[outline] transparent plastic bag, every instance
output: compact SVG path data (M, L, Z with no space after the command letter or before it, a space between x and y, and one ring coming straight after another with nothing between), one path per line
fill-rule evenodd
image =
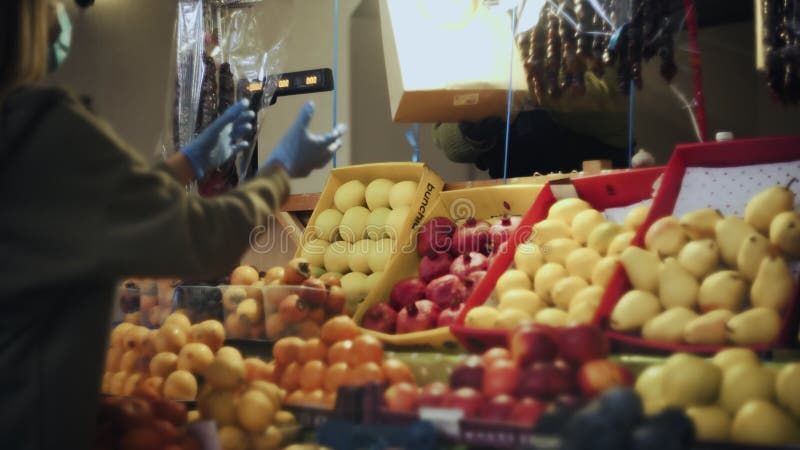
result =
M162 137L161 154L166 158L187 144L232 104L244 98L251 100L251 107L256 113L269 105L277 85L277 77L282 71L282 44L291 26L295 0L179 0L175 32L174 91L168 106L170 110L169 119ZM226 191L246 177L263 117L257 114L253 133L245 137L251 144L249 148L198 182L198 189L202 195L213 195Z

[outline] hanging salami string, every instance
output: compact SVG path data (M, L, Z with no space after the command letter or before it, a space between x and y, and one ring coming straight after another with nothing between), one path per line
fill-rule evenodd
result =
M546 91L549 97L559 98L561 94L559 79L559 74L562 56L561 51L561 42L559 34L559 20L557 12L552 7L548 6L547 25L546 67L545 69Z
M796 0L762 0L762 8L766 61L767 84L776 98L785 104L797 104L800 99L800 27L800 6L796 5Z
M541 103L544 89L544 77L547 49L547 17L549 8L546 6L541 9L539 19L536 25L530 32L529 47L529 55L525 65L527 73L528 82L532 86L534 94L538 102Z
M561 60L563 77L560 84L562 90L566 90L573 86L577 87L576 78L579 71L579 67L576 52L576 43L574 22L575 12L572 6L572 1L562 0L559 6L559 36L562 46ZM582 83L579 89L582 91L586 91ZM575 93L583 93L579 91ZM581 80L583 78L581 73Z

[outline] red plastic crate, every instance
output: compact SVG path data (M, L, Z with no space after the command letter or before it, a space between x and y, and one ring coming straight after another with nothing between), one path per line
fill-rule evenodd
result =
M751 139L682 145L677 147L667 166L661 183L647 218L637 232L632 244L644 248L644 237L646 232L655 221L674 212L687 168L717 168L750 166L771 163L783 163L800 160L800 136ZM629 349L659 352L690 352L704 354L712 354L728 346L676 344L648 341L638 336L607 330L607 335L614 341ZM631 287L624 269L620 265L608 285L603 298L594 318L594 323L606 328L612 311L617 302ZM782 330L776 341L771 344L749 346L756 351L766 351L776 347L788 345L796 339L800 294L797 286L800 280L795 285L795 302L791 303L786 312ZM709 198L709 206L714 205L715 198ZM796 175L800 179L800 167Z
M486 275L468 300L465 308L451 327L451 331L463 346L473 352L481 352L491 347L507 345L507 331L469 328L464 325L465 316L472 308L482 305L489 297L498 279L510 267L517 246L527 241L531 234L533 225L546 218L549 209L557 200L552 188L554 184L572 183L580 198L586 201L600 211L610 208L628 206L652 198L654 184L664 170L663 166L654 168L638 169L552 182L548 182L524 217L519 227L509 240L508 248L497 256L489 268Z

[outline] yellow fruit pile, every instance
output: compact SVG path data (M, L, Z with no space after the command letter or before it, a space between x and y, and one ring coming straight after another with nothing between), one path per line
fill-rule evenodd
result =
M214 353L221 349L225 338L224 328L220 322L211 319L191 326L188 318L180 313L174 313L167 317L159 329L153 330L128 323L120 323L111 333L111 344L107 354L102 389L103 393L118 395L131 395L139 389L144 389L149 394L173 400L194 400L198 391L197 375L202 375L214 358Z
M794 195L788 188L772 187L752 197L746 205L744 219L734 215L724 217L714 209L703 209L691 212L678 219L673 216L663 217L652 224L645 236L645 249L629 247L619 256L633 287L618 301L611 315L611 328L622 332L640 332L645 339L662 342L713 345L733 344L740 345L770 344L778 337L782 324L782 315L791 302L794 291L794 279L787 260L800 258L800 214L794 210Z
M523 322L532 321L552 326L590 323L601 300L606 287L618 263L620 253L629 246L637 228L644 221L649 207L636 207L631 209L622 226L607 220L602 213L594 209L585 200L570 198L557 201L549 209L547 218L534 225L531 241L519 245L514 255L514 267L503 274L496 283L494 295L498 306L486 305L472 309L466 316L465 325L475 328L490 328L511 329Z
M204 371L205 384L197 400L199 414L192 414L194 419L214 420L217 426L220 445L223 450L268 450L280 448L286 429L297 424L292 413L280 410L285 393L275 384L260 380L248 380L248 371L246 362L238 350L231 347L222 347Z
M340 275L347 302L346 309L352 315L357 305L377 282L393 252L410 212L410 207L415 197L418 183L413 181L401 181L396 183L390 180L381 178L370 182L366 185L360 180L351 180L341 185L335 192L333 202L335 207L321 211L307 229L306 240L301 249L301 256L310 262L313 271L332 272Z
M800 442L800 363L791 363L777 370L762 365L754 352L741 348L731 348L717 353L710 361L697 356L681 353L671 356L664 364L649 367L637 378L636 389L642 399L647 414L653 414L667 407L682 407L694 423L698 441L721 442L732 442L741 444L777 446Z

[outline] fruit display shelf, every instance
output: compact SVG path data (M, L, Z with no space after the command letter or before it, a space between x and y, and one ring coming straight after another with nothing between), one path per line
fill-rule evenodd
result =
M550 181L545 187L522 219L522 223L509 240L509 246L491 264L484 279L477 286L468 300L464 309L451 327L451 331L463 346L476 353L495 346L505 346L508 334L508 330L471 328L465 325L465 319L470 310L484 304L490 297L500 276L509 268L518 245L527 241L533 235L532 227L546 218L550 207L558 201L563 192L567 191L566 197L577 195L598 210L617 209L638 205L652 198L654 184L663 172L663 168L655 168L626 170L605 174L575 178L570 180Z
M794 193L794 210L800 210L800 183L792 183L793 179L800 177L800 136L738 140L685 145L677 147L665 170L663 179L654 199L649 213L631 244L645 249L648 230L655 222L670 216L682 217L689 212L705 208L718 211L724 216L734 215L743 216L749 199L770 186L788 186ZM706 345L649 341L636 334L608 330L609 338L626 351L657 353L684 352L712 354L729 345ZM748 345L754 351L765 352L797 344L797 330L800 320L800 264L795 263L792 269L796 280L789 304L780 316L780 330L773 342ZM610 281L594 321L607 326L616 303L632 288L631 280L621 264Z

